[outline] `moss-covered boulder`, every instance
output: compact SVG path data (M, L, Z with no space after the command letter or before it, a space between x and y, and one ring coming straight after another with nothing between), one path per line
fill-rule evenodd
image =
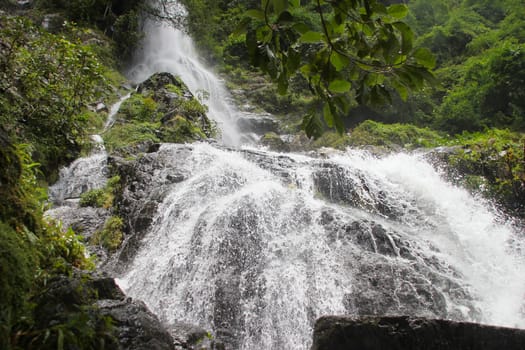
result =
M136 92L131 95L129 99L123 102L116 116L116 120L113 126L104 136L106 146L110 151L124 156L128 156L143 148L141 145L161 142L184 143L205 139L214 136L214 126L206 115L207 108L198 101L181 79L169 73L156 73L138 86Z

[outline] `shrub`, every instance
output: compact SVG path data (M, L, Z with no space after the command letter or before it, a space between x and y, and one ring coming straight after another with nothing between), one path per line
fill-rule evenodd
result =
M427 128L421 128L408 124L384 124L368 120L356 127L351 133L349 144L356 146L374 145L379 146L384 146L388 148L402 147L410 149L421 147L434 147L442 144L443 139L438 133Z
M82 194L80 198L80 202L79 203L80 207L89 207L87 206L96 207L103 207L105 202L106 202L107 196L107 195L104 189L94 189L89 191Z
M91 243L94 244L99 245L111 252L116 251L120 246L122 242L124 237L123 231L123 220L117 216L113 216L108 218L102 230L97 232L93 235Z

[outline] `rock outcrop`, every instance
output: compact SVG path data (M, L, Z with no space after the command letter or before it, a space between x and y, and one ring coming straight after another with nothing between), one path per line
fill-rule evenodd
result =
M525 349L525 330L499 327L470 323L445 320L414 318L406 316L388 317L364 317L358 318L334 316L328 316L318 319L315 325L312 350L418 350L422 349L431 350L466 350L470 349L497 350L503 349L510 350Z
M73 332L82 335L84 322L95 327L106 347L112 349L139 350L170 350L175 349L174 340L155 315L151 313L143 302L127 298L116 284L113 278L100 275L90 275L78 272L74 277L59 276L50 281L46 288L35 298L35 319L37 328L45 329L62 324L74 327ZM77 319L76 324L71 321Z

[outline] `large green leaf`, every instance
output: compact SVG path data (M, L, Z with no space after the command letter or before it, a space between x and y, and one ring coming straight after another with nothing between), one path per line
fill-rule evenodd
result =
M265 18L265 15L263 11L256 9L252 9L245 12L245 15L251 18L262 20L266 19Z
M338 93L345 93L349 91L351 87L351 83L345 80L337 79L338 80L331 81L328 87L328 88L331 92Z
M275 12L278 16L280 14L284 11L287 10L288 4L288 0L272 0L272 4Z
M403 54L407 54L408 53L412 50L413 44L414 35L412 30L406 23L402 22L397 22L393 23L394 27L400 32L402 39L402 45L401 49Z
M299 38L299 42L300 41L304 43L316 43L322 41L323 37L323 35L319 32L311 31L309 31L305 33Z
M329 103L325 103L324 107L323 108L323 115L324 119L328 126L328 127L332 128L334 125L334 117L332 114Z
M408 8L406 5L402 4L395 4L388 7L387 10L388 15L392 17L397 19L401 19L405 17L408 13Z
M317 138L323 134L324 128L322 123L317 113L311 113L313 114L306 115L303 119L302 127L305 131L308 137L312 137Z
M336 71L340 71L346 67L350 62L349 58L340 54L339 53L334 51L331 55L330 57L330 61L336 70Z
M417 63L423 66L423 67L431 69L435 67L436 62L436 58L434 56L431 52L431 51L426 48L418 48L413 54L414 58L415 58Z

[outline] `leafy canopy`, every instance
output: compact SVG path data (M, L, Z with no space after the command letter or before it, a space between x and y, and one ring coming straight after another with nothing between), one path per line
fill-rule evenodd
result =
M391 96L394 91L405 101L410 91L423 88L425 83L434 83L434 78L430 70L435 66L435 59L428 49L413 47L414 33L402 19L408 14L408 7L402 3L386 6L375 0L314 0L310 1L288 0L261 0L260 8L246 10L246 16L237 29L236 34L244 33L248 50L253 64L259 67L277 83L279 92L286 95L290 79L298 72L307 80L310 89L320 102L303 120L303 126L308 136L318 137L323 131L324 126L318 113L320 109L327 126L336 128L340 133L344 132L343 116L347 115L353 101L365 104L391 103ZM305 10L315 13L318 20L308 22L303 20Z

